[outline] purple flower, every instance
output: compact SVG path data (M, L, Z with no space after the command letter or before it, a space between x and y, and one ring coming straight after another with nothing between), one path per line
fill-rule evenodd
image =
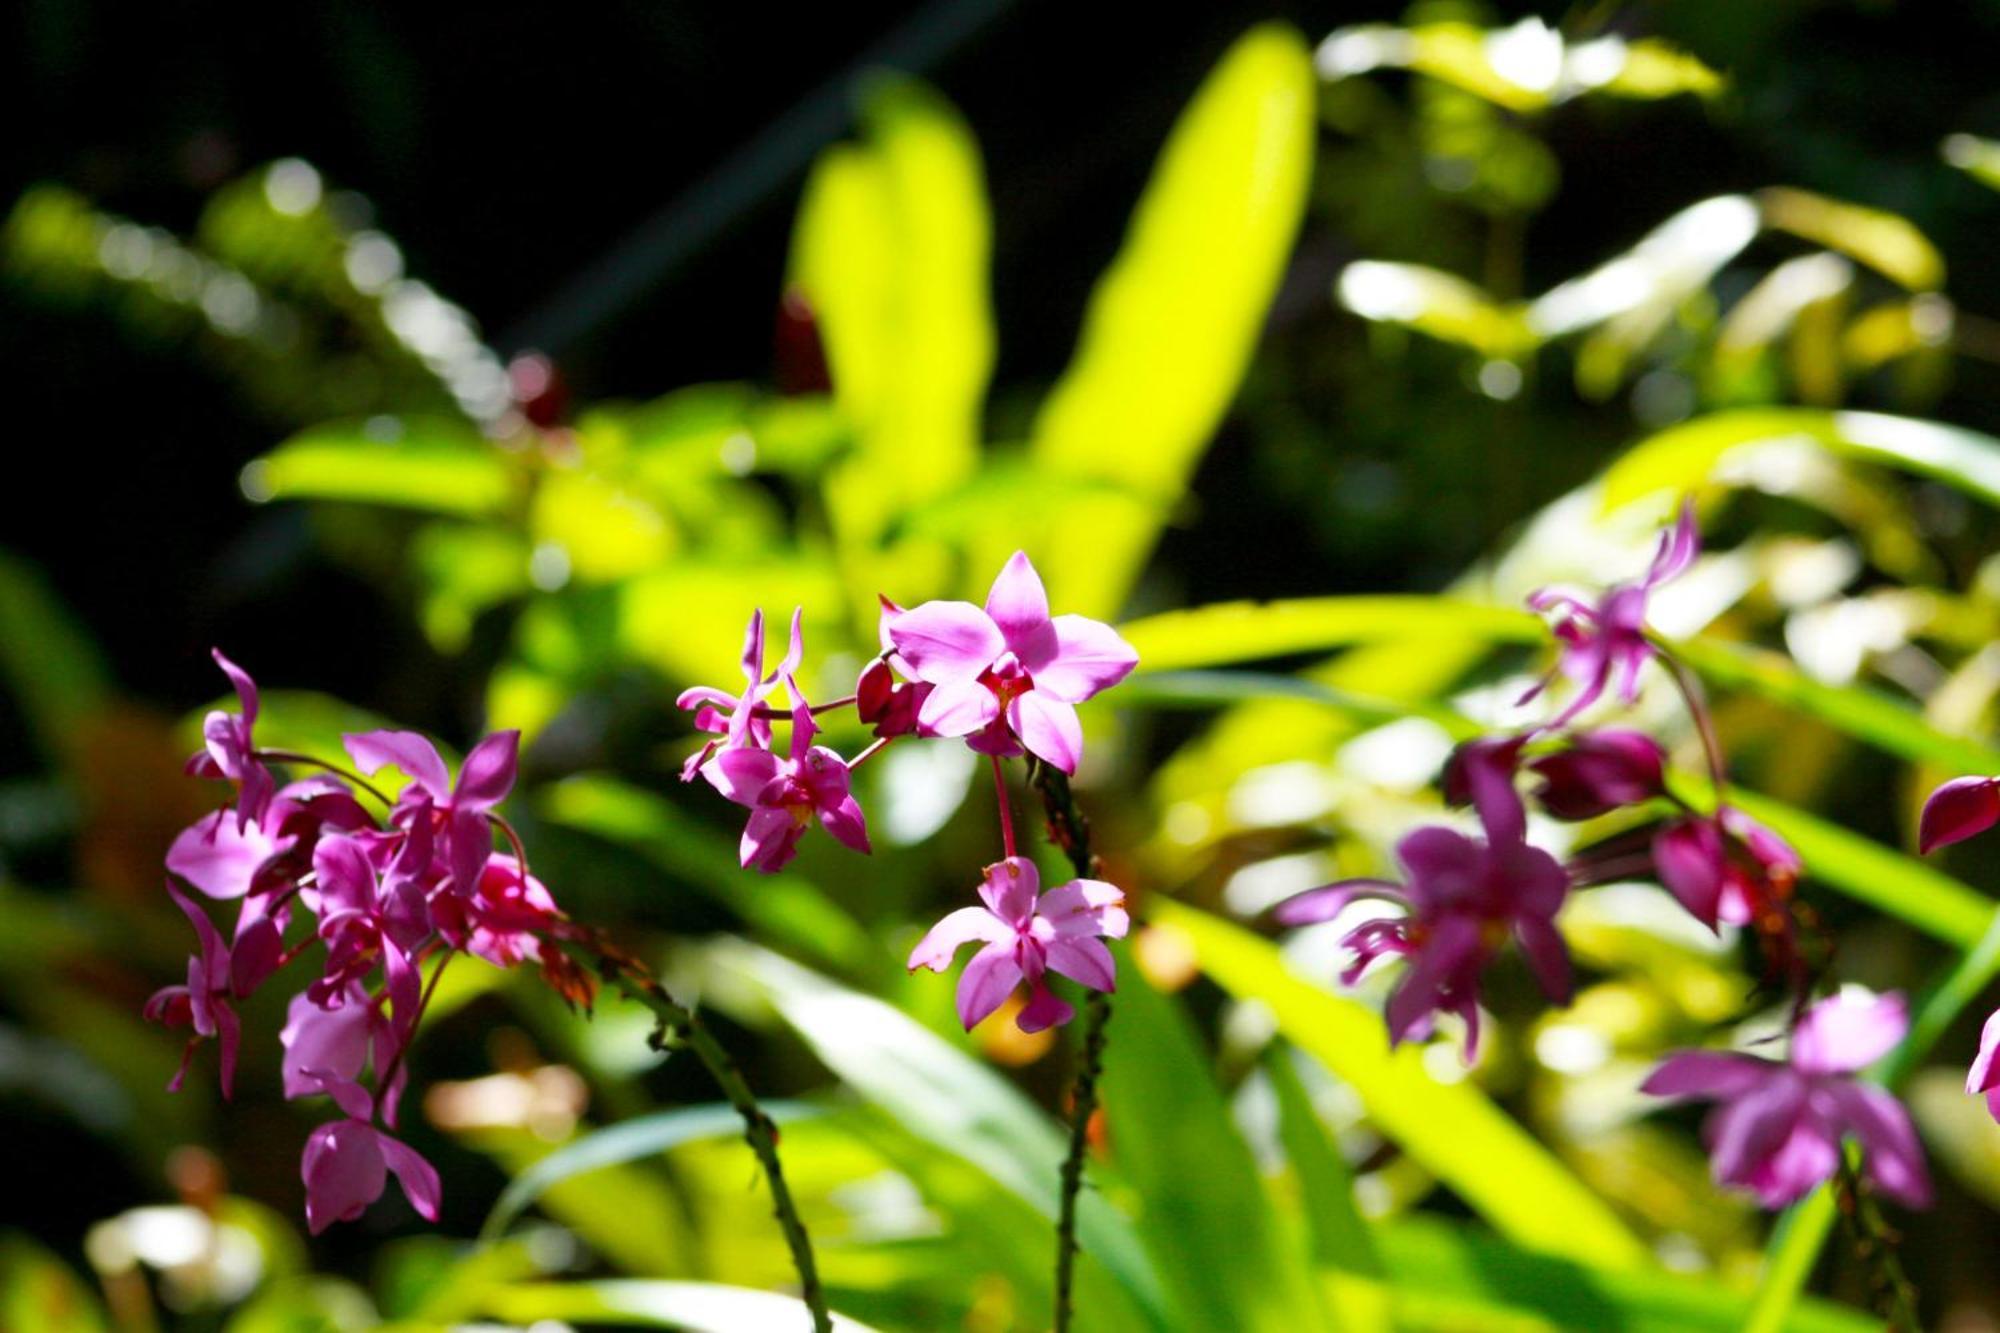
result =
M302 1177L307 1193L306 1208L310 1231L317 1236L333 1222L355 1220L383 1193L388 1173L393 1171L412 1207L429 1222L437 1220L441 1191L436 1169L412 1149L357 1117L321 1125L308 1138L302 1158Z
M818 730L808 705L790 677L786 683L794 701L789 757L784 759L762 748L723 748L700 771L723 796L752 810L740 843L741 864L772 874L793 859L799 841L815 817L828 833L852 849L865 853L871 851L862 811L852 795L848 765L835 751L811 744Z
M1938 787L1927 800L1920 821L1920 851L1924 854L1978 834L2000 821L2000 778L1969 776L1951 780Z
M381 730L342 737L347 751L362 774L369 777L385 766L395 766L411 779L391 813L391 823L405 831L428 824L456 892L471 893L494 845L487 815L510 793L517 774L520 733L516 730L499 731L484 738L467 754L454 785L434 745L421 734L405 731Z
M393 1081L382 1092L379 1109L386 1124L395 1127L399 1100L409 1072L398 1056L404 1046L399 1029L359 982L349 982L337 1008L322 1008L303 993L292 997L280 1039L285 1052L280 1065L285 1097L293 1099L324 1093L351 1118L371 1120L377 1109L376 1098L361 1085L359 1077L372 1056L377 1075L395 1066Z
M214 647L210 654L232 683L238 695L241 713L231 714L217 709L206 715L203 725L204 748L187 761L186 772L197 776L228 779L240 783L238 818L246 824L260 818L276 787L273 777L256 756L252 733L259 709L258 687L249 675Z
M1901 995L1870 996L1849 989L1811 1005L1794 1030L1789 1058L1782 1062L1736 1053L1691 1050L1669 1057L1646 1080L1641 1090L1655 1096L1703 1098L1720 1102L1704 1129L1717 1182L1752 1190L1766 1208L1786 1207L1832 1176L1838 1168L1841 1138L1851 1133L1863 1146L1868 1177L1886 1194L1916 1208L1928 1205L1931 1188L1919 1143L1902 1105L1884 1089L1855 1081L1854 1073L1891 1051L1908 1029L1907 1015Z
M1387 1003L1385 1016L1392 1045L1431 1033L1436 1012L1457 1012L1467 1025L1467 1061L1477 1056L1479 983L1485 967L1510 934L1516 939L1547 995L1566 1004L1572 984L1568 954L1552 922L1569 889L1569 878L1552 855L1526 842L1525 811L1512 782L1521 742L1517 739L1474 742L1460 749L1456 766L1486 835L1480 840L1443 826L1422 827L1403 838L1396 849L1408 881L1401 887L1384 880L1349 880L1306 891L1278 905L1274 916L1283 925L1302 925L1329 920L1357 898L1379 898L1405 906L1407 916L1363 921L1343 939L1356 958L1341 978L1351 986L1375 960L1386 955L1407 957L1411 965Z
M1074 773L1082 745L1081 727L1074 705L1119 682L1136 666L1137 654L1109 625L1077 615L1051 616L1042 582L1024 551L1015 553L995 580L983 609L961 601L930 601L891 619L889 637L918 680L932 687L917 713L920 727L940 736L975 737L974 748L991 753L1016 753L1015 743L1065 772Z
M194 1048L202 1038L215 1037L219 1044L221 1085L225 1097L231 1096L241 1034L240 1022L232 1002L247 991L237 988L233 953L205 913L167 881L166 890L196 930L200 951L189 959L186 984L163 988L150 997L142 1011L147 1019L171 1027L190 1027L193 1031L178 1069L167 1087L177 1092L184 1080Z
M742 660L746 686L740 696L709 686L694 686L678 696L677 707L695 711L694 725L700 730L718 734L722 739L709 741L683 764L682 781L691 781L721 749L745 747L769 749L771 737L770 721L759 716L759 709L780 681L792 677L802 660L802 608L795 610L791 623L788 652L774 671L765 676L762 666L766 642L762 609L754 610L747 628Z
M1996 1120L2000 1120L2000 1010L1989 1016L1983 1027L1978 1053L1968 1072L1966 1088L1969 1095L1984 1095L1989 1112Z
M1022 1032L1033 1033L1068 1022L1075 1011L1048 988L1045 974L1052 970L1103 993L1115 990L1115 963L1101 937L1122 938L1130 926L1123 893L1109 882L1077 878L1041 894L1037 869L1030 860L1016 855L989 866L978 890L985 906L959 908L935 924L909 955L908 969L947 970L959 948L970 941L985 943L964 968L957 992L957 1012L968 1031L992 1013L1024 979L1030 988L1030 999L1015 1019Z
M1700 549L1693 502L1684 502L1674 527L1663 534L1648 573L1638 582L1614 584L1604 589L1594 604L1551 588L1538 589L1527 598L1532 610L1558 613L1552 631L1562 645L1556 668L1518 699L1523 704L1538 696L1558 674L1576 686L1576 694L1546 727L1559 728L1597 701L1615 681L1620 699L1628 704L1637 699L1640 671L1655 650L1645 636L1646 605L1652 591L1689 569Z
M1714 818L1691 816L1666 824L1653 838L1653 857L1660 880L1696 918L1713 929L1719 920L1741 925L1757 923L1788 898L1803 868L1797 852L1775 833L1734 808L1724 807Z
M1525 765L1543 780L1536 796L1549 814L1561 820L1586 820L1623 807L1638 804L1664 794L1664 753L1656 741L1641 732L1619 729L1606 729L1574 735L1563 749L1531 760Z

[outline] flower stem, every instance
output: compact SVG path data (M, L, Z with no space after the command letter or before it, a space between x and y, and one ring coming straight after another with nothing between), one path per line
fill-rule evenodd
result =
M800 1299L811 1314L815 1333L832 1333L833 1324L819 1280L810 1238L786 1182L778 1154L778 1127L759 1105L739 1067L694 1011L674 999L639 960L624 952L595 931L566 922L545 938L572 961L590 967L627 997L649 1008L659 1021L651 1041L661 1050L684 1044L700 1059L744 1122L744 1138L759 1161L770 1189L776 1218L782 1230L800 1281Z
M1073 1089L1069 1146L1061 1170L1055 1285L1054 1333L1068 1333L1071 1323L1075 1264L1077 1202L1082 1187L1090 1121L1097 1107L1097 1090L1111 1009L1108 995L1091 989L1086 998L1080 1062ZM1063 851L1080 877L1099 878L1100 864L1091 847L1089 823L1076 804L1066 775L1049 764L1031 760L1031 782L1042 798L1052 840Z
M278 749L260 749L253 750L253 757L266 762L301 764L319 768L335 775L363 790L387 807L395 803L381 790L354 772L342 766L302 752Z
M1701 740L1710 774L1719 802L1727 786L1725 765L1712 720L1698 684L1686 666L1667 649L1657 648L1658 655L1672 677L1696 727Z
M1006 788L1001 757L991 754L990 759L995 783L1004 856L1011 859L1018 855L1009 799Z

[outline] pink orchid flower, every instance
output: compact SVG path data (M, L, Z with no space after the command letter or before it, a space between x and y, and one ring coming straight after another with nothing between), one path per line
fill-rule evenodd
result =
M1664 795L1664 752L1658 743L1644 733L1623 729L1605 729L1573 735L1562 750L1527 761L1526 767L1543 779L1535 795L1545 810L1557 819L1581 821Z
M234 715L218 709L207 714L203 724L204 748L187 761L186 770L191 775L232 780L240 784L238 819L247 824L260 818L275 789L275 780L256 755L252 732L259 710L259 690L250 676L217 649L211 648L211 656L232 683L238 695L240 712Z
M981 941L985 946L966 964L957 992L957 1012L968 1031L992 1013L1024 979L1031 995L1015 1021L1022 1032L1033 1033L1068 1022L1075 1011L1048 988L1045 974L1051 970L1107 994L1115 989L1115 962L1101 937L1122 938L1130 928L1122 891L1103 881L1077 878L1041 894L1034 862L1016 855L989 866L978 891L986 906L958 908L934 925L909 956L908 969L947 970L961 945Z
M1929 1204L1930 1185L1920 1145L1903 1106L1886 1090L1856 1081L1853 1074L1888 1053L1908 1031L1907 1013L1901 995L1871 996L1849 989L1815 1003L1794 1029L1789 1057L1781 1062L1743 1054L1691 1050L1669 1057L1646 1079L1641 1091L1657 1096L1720 1101L1704 1129L1717 1182L1749 1189L1766 1208L1786 1207L1832 1176L1838 1168L1841 1138L1850 1133L1862 1144L1868 1176L1882 1192L1916 1208Z
M1352 901L1374 897L1405 906L1407 916L1362 921L1342 941L1356 958L1341 976L1351 986L1379 957L1408 957L1410 968L1389 998L1384 1014L1392 1045L1430 1035L1437 1012L1457 1012L1467 1027L1466 1061L1476 1058L1479 1035L1478 1004L1482 972L1511 933L1545 991L1558 1004L1567 1003L1572 981L1568 953L1552 922L1570 887L1566 872L1551 854L1526 842L1525 810L1512 781L1522 742L1516 739L1470 743L1459 751L1458 767L1485 834L1482 840L1439 825L1421 828L1402 838L1395 852L1406 873L1406 885L1372 879L1345 880L1301 893L1278 905L1274 915L1281 924L1294 926L1329 921Z
M388 1174L393 1171L412 1207L428 1221L436 1222L442 1193L436 1170L414 1150L356 1117L320 1125L309 1137L304 1150L301 1173L307 1192L306 1209L310 1232L317 1236L335 1221L355 1221L383 1192Z
M1990 1114L2000 1122L2000 1011L1995 1011L1987 1020L1983 1027L1978 1053L1968 1072L1966 1087L1967 1093L1984 1097Z
M745 747L769 749L771 737L770 723L757 712L781 681L792 677L802 660L802 608L796 608L791 623L788 651L776 669L766 676L762 666L765 649L764 617L761 608L753 612L747 628L742 659L747 688L738 696L707 685L688 688L677 697L676 707L695 711L694 725L700 730L718 734L722 739L711 740L684 762L681 778L690 782L721 749Z
M172 1092L181 1089L195 1047L202 1038L215 1037L219 1045L221 1088L226 1098L233 1095L233 1083L241 1037L241 1024L232 1004L246 992L237 987L231 950L207 915L167 881L166 890L196 930L200 951L189 959L186 984L163 988L148 999L143 1010L145 1019L171 1027L190 1027L195 1035L188 1042L179 1067L167 1086Z
M280 1038L284 1053L281 1066L284 1094L288 1099L327 1094L347 1116L368 1121L378 1112L389 1127L396 1126L398 1105L409 1071L398 1057L403 1048L402 1032L358 982L349 982L338 1008L322 1008L303 993L292 997ZM360 1083L361 1073L372 1057L377 1074L395 1068L391 1085L383 1089L379 1100Z
M512 855L496 853L490 857L479 878L475 892L464 897L445 894L432 902L432 922L448 944L504 969L525 960L541 960L540 932L549 928L561 917L551 894L541 880L531 874L524 875L519 861Z
M1804 866L1796 851L1774 832L1734 808L1724 807L1714 818L1691 816L1666 824L1653 838L1653 856L1659 879L1697 919L1714 930L1718 921L1748 925L1789 895Z
M918 711L919 726L938 736L975 737L974 748L991 753L1016 753L1015 743L1067 773L1074 773L1082 748L1081 724L1073 706L1118 683L1136 666L1137 653L1109 626L1076 614L1051 617L1043 584L1025 552L1016 552L993 583L984 609L962 601L930 601L891 619L889 637L918 680L932 686Z
M809 707L793 680L787 677L786 685L794 700L789 756L782 759L769 750L758 748L724 748L701 768L702 775L726 798L752 810L740 842L741 864L770 874L778 871L794 857L799 841L815 818L835 839L862 853L871 851L862 810L852 795L849 766L836 752L812 743L818 731Z
M508 796L517 776L520 732L511 729L485 736L466 756L455 784L450 780L446 765L433 744L421 734L406 731L382 730L342 737L346 749L363 776L371 776L384 767L395 766L410 779L391 814L391 823L406 830L421 822L432 826L455 892L471 893L494 846L488 813Z
M1577 688L1574 697L1546 726L1558 729L1596 702L1615 681L1619 698L1628 705L1638 698L1640 672L1655 650L1644 634L1647 600L1657 588L1685 572L1699 553L1699 534L1692 502L1685 501L1673 528L1663 534L1648 572L1637 582L1612 584L1592 603L1553 588L1538 589L1527 598L1534 611L1558 613L1552 631L1562 645L1557 667L1516 701L1524 705L1537 696L1560 674Z

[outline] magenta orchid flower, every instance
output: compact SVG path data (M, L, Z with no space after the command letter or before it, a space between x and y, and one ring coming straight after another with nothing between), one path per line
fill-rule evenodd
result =
M168 1085L175 1092L182 1086L194 1049L203 1038L216 1038L220 1053L221 1088L226 1098L233 1095L233 1083L241 1037L241 1025L232 1003L248 991L237 986L232 951L207 915L167 881L167 892L196 930L199 952L189 959L186 984L163 988L147 1000L143 1013L148 1020L170 1027L190 1027L194 1034L187 1043L180 1066Z
M1831 1177L1839 1167L1841 1138L1851 1133L1863 1146L1867 1175L1883 1193L1915 1208L1928 1205L1931 1187L1919 1143L1903 1106L1886 1090L1857 1081L1853 1075L1894 1048L1908 1030L1908 1017L1901 995L1870 996L1848 988L1809 1007L1795 1028L1787 1061L1716 1051L1687 1051L1669 1057L1646 1079L1641 1091L1657 1096L1719 1101L1704 1129L1717 1182L1751 1190L1767 1209L1788 1206Z
M802 660L802 608L795 608L791 623L788 651L775 670L767 675L762 671L765 648L765 624L762 609L754 610L747 628L742 659L746 688L737 696L713 687L697 686L683 691L676 701L677 707L694 711L696 729L719 735L687 759L680 774L684 782L693 780L721 749L743 747L769 749L772 740L769 719L759 716L759 710L780 682L794 676Z
M1693 503L1685 501L1674 526L1663 535L1649 569L1640 581L1609 585L1593 603L1553 588L1538 589L1527 598L1532 610L1557 613L1552 632L1562 645L1556 668L1516 700L1523 705L1539 695L1558 676L1568 679L1577 690L1571 700L1546 726L1551 729L1563 726L1598 700L1615 683L1619 699L1628 704L1637 699L1640 671L1655 651L1644 633L1648 598L1658 588L1688 570L1699 552L1699 535Z
M284 1052L281 1063L284 1095L289 1099L327 1094L347 1116L367 1122L378 1112L389 1127L396 1126L399 1099L409 1072L400 1059L407 1033L384 1013L360 983L350 981L338 1007L324 1009L304 994L293 996L280 1037ZM371 1058L378 1074L395 1069L390 1084L381 1091L379 1102L359 1081Z
M317 1236L335 1221L354 1221L383 1193L388 1174L394 1172L412 1208L432 1223L438 1218L441 1192L437 1171L410 1147L356 1117L321 1125L307 1139L300 1170L307 1192L306 1208L310 1232Z
M1966 1090L1969 1095L1983 1096L1990 1114L2000 1122L2000 1011L1995 1011L1984 1024L1977 1055L1968 1072Z
M503 730L483 738L466 756L454 785L435 746L421 734L405 731L380 730L342 737L346 749L363 776L371 776L384 767L395 766L410 779L391 814L391 823L406 830L421 822L432 826L456 892L471 893L494 846L488 814L507 797L517 776L520 732Z
M804 832L815 819L838 841L864 854L871 851L862 810L852 794L849 766L835 751L812 744L818 730L810 709L793 680L785 683L794 700L789 755L786 759L762 748L723 748L700 771L723 796L751 810L740 844L741 865L772 874L791 861Z
M1274 915L1281 924L1293 926L1329 921L1351 902L1375 897L1407 908L1405 917L1364 920L1342 942L1356 957L1341 977L1350 986L1380 957L1402 956L1410 966L1387 1003L1385 1016L1392 1046L1430 1035L1437 1012L1456 1012L1467 1026L1467 1062L1476 1058L1479 1035L1478 1001L1482 974L1502 942L1512 934L1548 996L1558 1004L1567 1003L1572 982L1568 952L1553 922L1570 886L1567 874L1551 854L1526 842L1525 809L1512 783L1521 741L1478 741L1461 748L1457 765L1485 834L1479 839L1442 826L1423 827L1402 838L1395 852L1407 875L1403 886L1379 879L1348 880L1306 891L1279 904Z
M259 819L275 791L275 780L256 755L252 732L259 710L259 691L253 679L218 649L211 649L211 656L231 682L239 698L240 712L234 715L218 709L207 714L203 724L204 748L189 759L185 768L190 775L231 780L239 784L238 819L246 824Z
M1557 819L1581 821L1664 795L1664 752L1658 743L1644 733L1622 729L1605 729L1571 736L1564 749L1529 760L1525 766L1543 780L1535 795L1545 810Z
M1082 748L1081 724L1073 706L1118 683L1136 666L1137 654L1109 625L1078 615L1051 616L1043 584L1025 552L1016 552L994 581L983 609L963 601L930 601L891 619L888 637L917 679L931 686L918 711L918 725L935 735L974 738L974 748L990 753L1018 753L1017 745L1067 773L1074 773Z
M1077 878L1041 894L1034 862L1016 855L989 866L978 890L985 906L959 908L935 924L910 954L908 968L945 972L961 946L974 941L985 944L965 966L957 992L957 1011L967 1031L994 1012L1023 980L1029 985L1029 999L1015 1019L1020 1031L1032 1033L1069 1022L1075 1010L1051 991L1045 977L1050 970L1107 994L1115 989L1115 963L1102 938L1123 938L1130 927L1122 891L1105 881Z

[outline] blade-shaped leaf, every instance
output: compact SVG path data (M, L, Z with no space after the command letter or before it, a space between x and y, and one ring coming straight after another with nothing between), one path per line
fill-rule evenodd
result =
M1117 483L1149 498L1141 500L1101 495L1063 505L1051 517L1043 552L1052 594L1064 607L1095 616L1116 614L1167 515L1236 391L1259 335L1302 217L1313 152L1315 90L1310 56L1295 31L1270 24L1254 29L1232 46L1176 124L1132 220L1123 248L1093 294L1075 358L1049 396L1033 429L1032 452L1036 462L1060 473Z
M1495 642L1535 642L1547 636L1542 620L1524 611L1454 598L1417 595L1358 595L1265 602L1232 602L1165 613L1126 623L1120 631L1138 652L1141 665L1149 672L1212 666L1299 653L1318 652L1367 641L1429 639Z
M792 1296L714 1283L636 1280L522 1284L492 1293L487 1302L490 1313L514 1325L525 1326L545 1321L661 1327L689 1333L744 1333L748 1330L810 1329L811 1321L805 1306ZM873 1333L868 1326L835 1313L832 1326L839 1333Z
M1172 902L1155 901L1152 919L1185 935L1206 973L1227 991L1268 1005L1280 1032L1351 1086L1375 1124L1504 1234L1522 1246L1604 1269L1646 1268L1647 1251L1609 1207L1582 1184L1546 1149L1471 1084L1439 1084L1425 1069L1421 1050L1409 1045L1390 1053L1381 1018L1362 1004L1334 994L1291 973L1276 946L1218 918Z
M1275 1045L1263 1064L1278 1105L1280 1139L1295 1176L1306 1216L1314 1263L1327 1278L1342 1328L1351 1333L1390 1329L1387 1293L1375 1285L1386 1275L1373 1232L1355 1204L1353 1175L1316 1113L1293 1065L1290 1049Z
M504 510L516 485L508 458L466 426L452 421L397 420L394 431L385 434L371 426L345 425L316 428L295 436L244 469L243 490L255 500L307 499L357 501L467 517L489 516Z

